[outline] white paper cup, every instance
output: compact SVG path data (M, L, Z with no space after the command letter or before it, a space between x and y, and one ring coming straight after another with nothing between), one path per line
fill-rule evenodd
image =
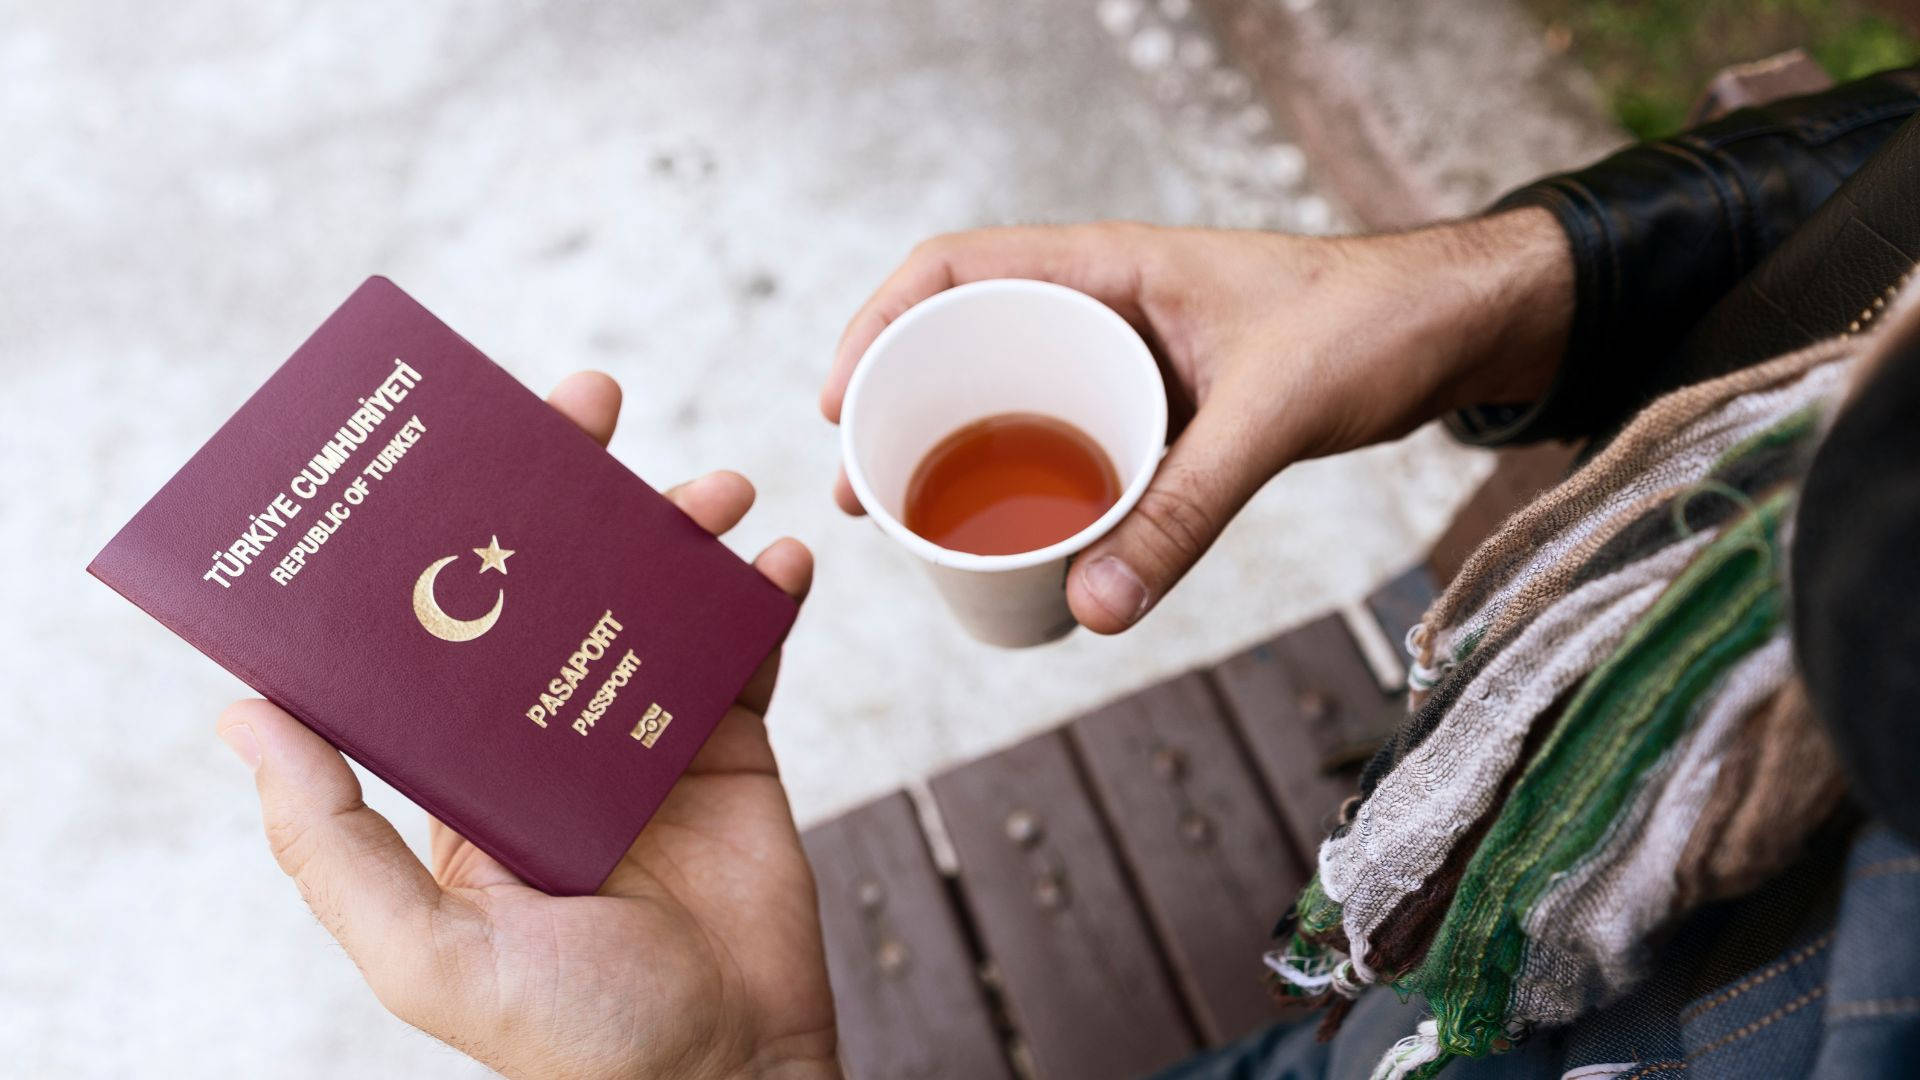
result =
M841 411L843 465L859 502L881 529L926 563L942 596L966 630L982 642L1012 647L1040 644L1064 636L1075 626L1063 588L1070 559L1107 532L1132 509L1148 485L1166 446L1167 402L1163 379L1149 348L1125 320L1102 303L1070 288L1037 280L1001 279L965 284L934 295L895 319L867 349L851 377ZM946 549L914 533L904 523L904 502L913 472L935 445L961 427L988 416L1027 411L1067 421L1091 437L1107 454L1124 486L1117 502L1087 528L1048 547L1015 554L983 555Z

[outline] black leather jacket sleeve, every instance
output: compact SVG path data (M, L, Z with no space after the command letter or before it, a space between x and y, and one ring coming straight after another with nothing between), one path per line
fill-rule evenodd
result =
M1455 413L1447 421L1457 437L1481 445L1581 437L1611 430L1644 403L1688 380L1671 362L1677 346L1697 321L1841 185L1920 105L1920 66L1880 73L1824 92L1746 109L1669 139L1637 144L1582 170L1546 177L1505 196L1494 210L1537 205L1553 213L1569 238L1575 266L1576 304L1567 348L1548 393L1532 404L1486 404Z

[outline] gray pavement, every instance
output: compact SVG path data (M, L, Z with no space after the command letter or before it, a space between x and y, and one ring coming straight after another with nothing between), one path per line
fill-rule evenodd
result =
M1343 219L1182 0L1122 0L637 4L12 3L0 7L0 461L0 681L12 698L0 734L7 812L0 815L0 1073L25 1076L463 1076L483 1070L387 1016L267 858L247 777L211 734L215 712L244 688L80 571L93 552L366 273L387 273L536 389L583 365L612 371L629 393L615 454L660 486L714 467L736 467L758 482L762 501L732 540L743 553L792 532L819 552L820 582L792 642L770 725L797 813L809 822L1362 594L1414 555L1486 465L1429 430L1393 446L1295 468L1268 488L1181 590L1136 632L1010 655L971 643L948 621L918 570L866 523L839 518L826 499L836 444L812 404L841 322L916 239L975 224L1113 218L1312 230L1341 229ZM420 814L375 783L368 798L420 843Z

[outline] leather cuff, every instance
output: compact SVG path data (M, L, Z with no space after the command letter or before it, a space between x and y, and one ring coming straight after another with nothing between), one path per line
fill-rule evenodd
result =
M1552 213L1566 234L1573 254L1576 300L1569 342L1548 392L1537 403L1484 405L1458 411L1445 421L1455 436L1476 446L1585 437L1610 431L1651 398L1680 384L1670 361L1677 346L1698 319L1834 192L1920 105L1920 67L1889 71L1826 91L1741 111L1673 138L1634 145L1582 170L1544 178L1504 196L1488 212L1536 205Z

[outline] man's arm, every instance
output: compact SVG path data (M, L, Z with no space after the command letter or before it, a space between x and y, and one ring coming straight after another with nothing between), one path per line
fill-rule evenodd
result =
M1708 373L1674 359L1690 328L1859 169L1920 106L1920 67L1885 72L1823 92L1741 111L1672 138L1635 145L1585 169L1538 180L1501 199L1496 210L1530 205L1550 211L1566 236L1573 255L1575 307L1564 356L1549 390L1538 399L1495 399L1452 415L1449 426L1466 441L1487 445L1584 436L1611 430L1647 400Z

